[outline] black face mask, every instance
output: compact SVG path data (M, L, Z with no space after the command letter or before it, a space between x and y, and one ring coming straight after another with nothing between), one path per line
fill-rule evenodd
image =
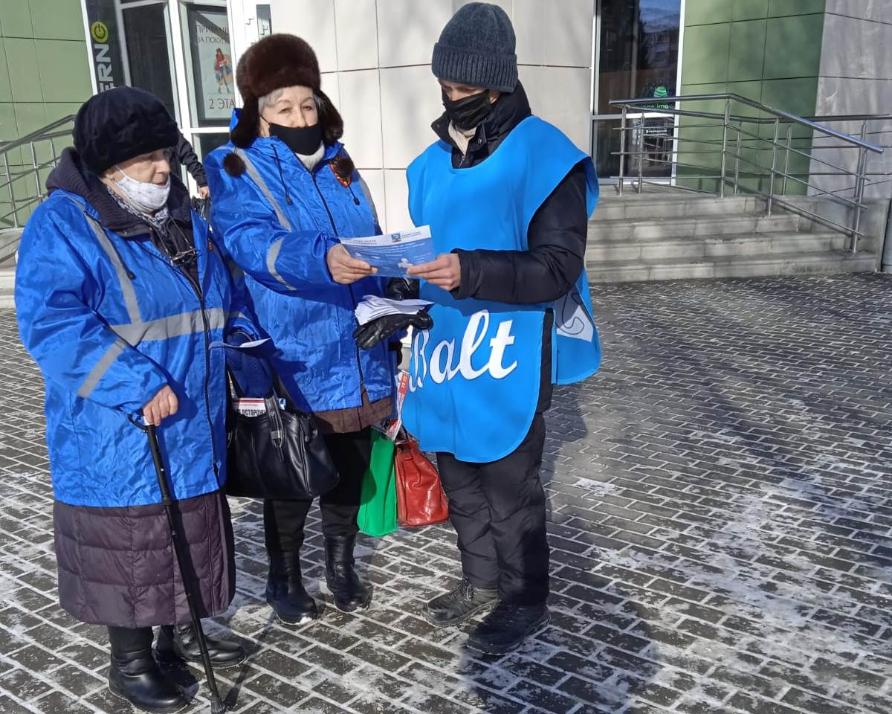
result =
M478 126L490 112L493 105L490 99L489 90L469 96L459 100L449 100L444 91L442 101L448 117L455 127L464 131L468 131Z
M269 123L269 135L279 138L295 153L303 155L312 155L318 150L323 138L323 132L321 124L317 122L314 126L302 127L290 127Z

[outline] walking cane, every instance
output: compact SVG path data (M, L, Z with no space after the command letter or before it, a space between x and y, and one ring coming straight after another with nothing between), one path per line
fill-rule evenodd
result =
M221 700L212 668L204 635L193 597L191 580L187 579L183 570L183 565L187 558L185 550L185 546L176 527L173 509L173 501L166 471L162 458L155 425L146 425L144 428L147 434L164 506L171 534L171 538L175 555L190 613L193 627L200 649L203 666L211 696L211 714L224 714L228 709Z

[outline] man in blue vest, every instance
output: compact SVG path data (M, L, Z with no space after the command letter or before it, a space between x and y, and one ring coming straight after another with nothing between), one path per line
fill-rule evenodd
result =
M545 438L544 413L551 404L552 385L576 382L595 373L601 357L584 269L587 222L597 201L598 187L592 160L556 128L533 115L518 79L514 32L507 14L496 5L473 2L462 7L445 27L433 51L432 71L441 84L445 113L432 126L439 139L417 158L408 169L410 213L416 225L429 224L440 257L411 271L422 280L421 296L434 302L432 329L415 333L410 363L410 388L403 420L425 450L435 451L461 553L463 580L457 588L428 602L425 615L434 625L455 625L488 608L493 608L470 635L469 647L495 655L511 650L548 622L547 596L549 591L545 496L539 474Z

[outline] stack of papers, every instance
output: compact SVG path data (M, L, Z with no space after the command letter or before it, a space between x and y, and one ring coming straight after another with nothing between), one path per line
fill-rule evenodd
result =
M367 294L355 309L355 315L359 324L363 325L382 316L402 314L407 315L415 315L433 304L429 301L417 299L395 300Z

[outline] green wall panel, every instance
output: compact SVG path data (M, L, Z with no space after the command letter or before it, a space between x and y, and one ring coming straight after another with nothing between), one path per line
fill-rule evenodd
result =
M10 103L0 103L0 142L11 140L17 135L17 130L13 105Z
M730 37L730 23L693 26L685 29L684 48L682 62L682 83L696 84L722 82L727 81Z
M18 38L6 38L4 44L9 73L12 92L12 98L14 102L40 102L44 99L41 87L41 82L38 64L37 44L34 39Z
M733 3L729 0L686 0L685 18L686 24L697 25L726 22L732 20Z
M823 13L825 9L825 0L769 0L769 16L776 17L798 15L802 15L812 13ZM724 0L717 0L721 2Z
M762 19L768 16L768 12L769 0L733 0L732 20L741 20Z
M45 126L50 122L74 112L92 93L89 62L80 0L0 0L0 142L13 140ZM14 181L14 194L20 206L31 202L37 189L34 175ZM31 149L26 146L8 152L5 157L12 170L32 165ZM62 137L51 145L47 142L35 147L38 162L44 162L52 158L54 145L57 153L71 142L70 137ZM0 191L0 224L11 225L10 219L1 219L10 211L9 188ZM27 219L34 207L17 211L20 225ZM40 172L41 186L47 177L49 168Z
M0 37L0 102L12 102L12 91L9 76L5 52L3 50L3 39Z
M60 102L84 101L91 93L91 87L86 50L83 44L64 40L43 40L39 42L38 63L41 85L44 97L47 101Z
M726 92L758 100L761 98L762 83L761 79L746 81L731 81L726 84ZM743 104L735 104L733 111L734 115L759 117L763 114L760 110Z
M47 118L46 105L42 102L27 103L25 102L17 102L14 104L17 126L19 135L24 135L39 129L48 123Z
M0 0L0 120L0 142L13 139L40 128L49 122L73 112L92 94L89 63L80 0Z
M80 0L30 0L32 22L34 30L34 36L39 38L82 41L84 37L83 19Z
M819 14L767 19L767 33L765 45L765 69L764 78L769 79L796 77L817 77L820 65L824 16Z
M730 50L728 64L727 81L740 82L763 78L767 21L763 19L730 23Z
M4 37L24 37L33 38L34 36L29 0L3 0L0 4L0 26Z
M684 19L685 29L682 53L682 94L734 93L792 113L807 116L815 112L826 0L688 0ZM683 120L680 125L681 158L697 167L677 171L683 183L700 189L715 189L716 181L683 178L698 173L718 173L719 157L683 151L684 139L714 142L722 130L697 128L695 121ZM766 190L772 157L772 148L759 148L755 141L741 143L741 185ZM806 148L812 138L808 129L796 127L792 134L798 148ZM808 160L791 154L790 171L807 173ZM769 139L773 137L773 125L748 125L747 130ZM734 114L744 116L765 116L761 111L735 103L732 108ZM804 188L789 181L788 193L802 193ZM717 111L715 106L696 105L704 110ZM736 135L732 130L729 144L735 144ZM787 138L784 129L780 140Z
M762 90L761 101L769 106L803 116L813 115L816 106L817 84L817 79L813 77L804 77L800 78L768 80L762 81Z

